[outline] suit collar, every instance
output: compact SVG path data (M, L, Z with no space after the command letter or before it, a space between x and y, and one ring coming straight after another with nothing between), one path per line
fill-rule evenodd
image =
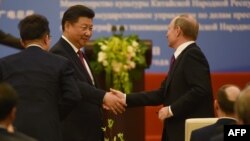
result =
M64 35L62 35L62 39L64 39L71 47L74 51L76 53L77 53L79 49L76 47L75 46L75 45L68 40Z
M180 54L191 44L195 43L195 41L189 41L187 42L186 42L182 44L178 47L177 48L175 52L174 53L175 59L177 59Z
M187 42L183 44L180 46L180 50L175 50L177 51L173 54L176 55L175 54L179 55L177 57L175 56L175 64L174 62L172 70L168 73L174 72L174 71L176 67L180 61L183 55L186 51L192 47L196 46L195 42L193 41L189 41L191 42Z
M87 74L88 73L86 69L85 70L77 54L69 43L70 42L67 42L64 38L60 38L59 42L63 48L69 56L71 59L72 57L73 62L76 63L77 66L81 66L80 68L82 69L80 70ZM90 77L87 77L87 78L90 84L91 83L92 85L92 79L91 81ZM84 60L86 60L89 66L90 66L87 58ZM94 73L92 73L93 71L91 70L91 66L90 69L92 74ZM94 80L95 82L94 83L96 84L95 77Z
M42 49L44 48L40 45L38 44L30 44L25 48L34 47L38 47Z
M221 118L217 120L216 124L225 125L231 124L235 124L236 122L236 120L231 118Z
M188 46L185 47L178 56L177 60L176 58L174 65L173 63L173 68L172 68L170 72L169 70L168 77L166 82L166 86L167 86L169 86L167 85L171 82L173 75L173 74L176 68L177 65L178 67L178 64L180 61L184 53L188 50L193 47L194 47L198 46L194 43L196 42L191 42L193 43L189 43ZM167 87L166 88L165 91L167 90Z
M31 45L33 46L29 46L24 50L33 50L36 51L34 50L39 51L46 51L44 50L40 47L35 45Z
M59 39L61 40L59 41L62 47L66 52L66 53L70 55L68 56L73 59L71 60L75 60L74 61L77 65L82 66L82 65L77 54L70 44L69 45L69 41L68 43L63 37Z

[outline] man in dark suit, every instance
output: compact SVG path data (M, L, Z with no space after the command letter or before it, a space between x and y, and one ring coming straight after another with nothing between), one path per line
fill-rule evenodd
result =
M13 36L13 35L5 33L5 32L0 29L0 44L2 44L13 48L20 49L24 49L22 45L21 44L20 39Z
M162 141L184 141L184 137L185 121L187 118L202 117L213 117L214 115L212 103L213 103L209 64L206 58L200 49L195 42L198 35L199 25L195 19L191 16L186 14L175 17L168 26L168 30L166 35L168 42L169 46L175 50L174 55L173 62L170 68L168 75L162 83L160 88L154 91L137 93L133 93L126 95L126 102L128 107L143 106L150 106L163 104L163 107L159 110L158 115L159 119L164 120L164 127L162 137ZM112 90L114 93L121 94L118 91ZM125 95L121 95L122 98Z
M0 141L36 141L36 140L20 132L11 130L13 122L14 122L16 115L16 108L18 101L18 96L12 86L7 83L2 83L4 82L0 83Z
M249 103L250 99L250 85L249 85L250 83L247 84L247 85L242 91L240 95L235 104L235 108L238 121L237 124L242 125L250 125L250 101Z
M81 100L81 96L75 80L73 76L74 71L69 61L63 57L52 54L48 52L50 44L50 33L48 20L43 16L34 14L26 17L20 21L19 25L20 35L22 40L22 44L26 49L18 53L8 56L0 60L0 81L4 81L10 83L16 90L20 98L14 125L18 130L41 141L62 141L62 136L60 122L60 118L63 119L76 105Z
M237 119L237 125L249 125L250 123L250 91L250 83L247 83L246 87L242 90L240 94L235 103L235 106L234 106ZM224 141L224 131L222 128L220 131L221 133L217 135L213 136L212 136L210 141Z
M56 44L52 47L50 51L55 54L63 56L69 59L73 63L75 71L75 78L77 79L79 90L80 88L81 93L84 98L78 106L63 122L63 133L64 141L97 141L104 140L103 133L101 129L103 125L102 118L102 104L108 107L115 113L125 111L124 107L125 103L119 98L113 94L109 92L99 89L97 83L89 65L88 60L84 55L81 49L84 47L87 42L91 38L93 30L93 19L95 15L94 11L91 9L82 5L76 5L67 9L64 14L62 18L62 25L63 35Z
M238 97L240 94L240 88L234 85L230 84L225 84L227 85L224 85L219 89L216 100L214 100L214 108L219 118L217 122L211 125L203 127L195 130L191 133L191 137L190 140L193 141L209 141L211 137L215 136L223 131L223 125L234 124L236 123L236 114L234 108L235 102Z

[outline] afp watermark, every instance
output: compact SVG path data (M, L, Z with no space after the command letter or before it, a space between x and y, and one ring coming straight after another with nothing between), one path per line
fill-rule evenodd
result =
M233 140L246 141L248 140L249 141L250 135L250 125L225 125L224 128L224 139L225 141L229 141L229 140L231 141L233 138Z

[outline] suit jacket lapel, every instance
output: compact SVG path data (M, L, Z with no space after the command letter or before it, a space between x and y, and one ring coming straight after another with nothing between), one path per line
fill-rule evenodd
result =
M87 78L88 81L91 85L92 83L91 77L90 79L88 72L87 71L82 64L79 58L73 49L68 42L66 42L62 37L61 39L61 44L62 42L64 49L65 47L66 52L69 53L70 56L73 61L77 66L77 68L81 68L81 71L84 72L85 77L84 75L84 77ZM87 60L85 61L89 64Z
M191 44L181 52L181 53L175 61L175 62L172 67L174 67L169 72L167 77L168 77L166 81L166 85L165 92L166 93L168 87L170 82L171 82L172 79L175 71L178 65L182 59L183 55L188 51L188 49L194 46L196 46L196 44L194 43L192 44Z

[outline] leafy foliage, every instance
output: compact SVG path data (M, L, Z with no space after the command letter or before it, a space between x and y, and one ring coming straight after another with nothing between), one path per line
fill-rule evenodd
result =
M95 59L91 63L92 68L98 73L105 71L106 77L106 87L108 88L111 86L116 89L124 91L125 93L129 93L132 89L132 87L131 78L135 77L136 73L135 68L146 67L145 53L147 49L147 47L141 42L140 41L137 35L131 34L133 35L125 36L120 36L114 35L109 37L105 37L97 39L94 44L94 53Z
M118 134L113 136L112 134L113 134L112 130L114 123L115 123L113 119L108 119L107 122L108 125L105 127L101 129L105 132L109 132L110 135L108 136L112 138L109 138L105 137L104 140L105 141L117 141L119 139L121 141L125 141L123 135L123 133L118 133Z

